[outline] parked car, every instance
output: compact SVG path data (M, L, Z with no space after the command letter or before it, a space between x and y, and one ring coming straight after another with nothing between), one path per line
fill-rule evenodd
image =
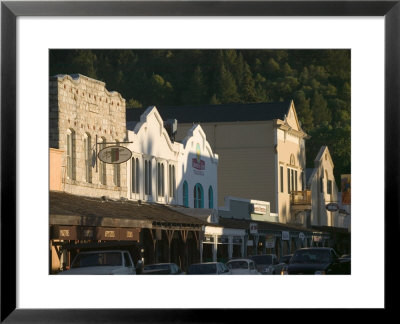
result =
M276 272L276 268L275 268L278 264L278 260L276 255L274 254L259 254L261 255L256 255L250 256L250 259L254 261L255 262L257 271L261 273L262 274L275 274Z
M230 275L232 274L230 270L224 263L220 262L207 262L203 263L199 263L190 265L187 272L188 275Z
M285 275L288 274L313 274L317 275L332 274L345 274L345 270L336 253L333 248L325 248L318 247L314 248L303 248L295 251L288 265L284 266L281 273Z
M279 260L279 262L275 267L275 274L276 274L280 275L285 265L289 264L291 257L292 259L293 254L283 255Z
M257 271L255 262L253 260L249 259L232 259L226 263L227 267L231 270L232 274L236 274L241 275L246 274L250 275L261 274L261 273Z
M59 275L136 275L136 270L130 254L128 251L116 250L105 250L103 251L95 251L81 252L77 254L71 264L70 269L59 273Z
M143 274L151 275L152 274L156 275L159 274L170 274L174 275L181 274L185 274L181 269L179 266L174 263L160 263L156 264L149 264L144 266L142 273Z
M344 274L351 274L351 255L349 254L344 254L339 258L339 262L341 263L343 270Z

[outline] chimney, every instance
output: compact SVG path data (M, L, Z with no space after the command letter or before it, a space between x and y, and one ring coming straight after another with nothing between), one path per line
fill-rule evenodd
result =
M176 141L175 140L175 138L177 131L177 125L178 123L176 119L169 119L165 121L164 122L164 127L167 131L172 142Z

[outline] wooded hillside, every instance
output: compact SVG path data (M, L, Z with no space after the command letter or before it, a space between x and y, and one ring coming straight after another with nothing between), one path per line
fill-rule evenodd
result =
M179 105L264 102L280 101L293 99L303 129L313 137L306 142L307 167L314 167L314 160L321 146L327 145L333 157L336 182L340 191L340 174L350 173L351 160L350 156L351 142L351 87L351 63L350 50L50 50L50 75L79 73L105 82L108 90L117 91L127 100L127 108L132 109L136 107Z

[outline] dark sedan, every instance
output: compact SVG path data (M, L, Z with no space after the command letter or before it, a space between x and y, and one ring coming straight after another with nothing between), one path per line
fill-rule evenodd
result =
M303 248L295 251L288 265L283 268L281 274L288 275L296 274L313 275L336 274L347 274L347 272L336 253L333 248Z

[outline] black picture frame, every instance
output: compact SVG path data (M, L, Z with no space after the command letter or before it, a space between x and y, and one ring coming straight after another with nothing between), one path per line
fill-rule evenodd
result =
M21 1L5 1L1 3L1 271L1 321L7 323L75 323L98 322L105 323L152 322L216 322L235 317L238 310L225 309L211 312L192 309L161 309L156 311L149 309L16 309L16 278L16 202L16 158L16 39L16 19L20 16L208 16L384 16L385 22L385 186L384 210L385 224L385 254L391 246L388 241L394 238L387 231L399 231L399 208L400 204L399 185L399 134L400 118L399 114L400 92L400 1L260 1L103 1L99 2ZM396 287L392 283L397 282L395 271L389 271L385 263L385 296L390 296L390 287ZM390 298L385 297L385 309L390 309L392 304ZM380 212L379 217L383 216L383 206L377 206Z

